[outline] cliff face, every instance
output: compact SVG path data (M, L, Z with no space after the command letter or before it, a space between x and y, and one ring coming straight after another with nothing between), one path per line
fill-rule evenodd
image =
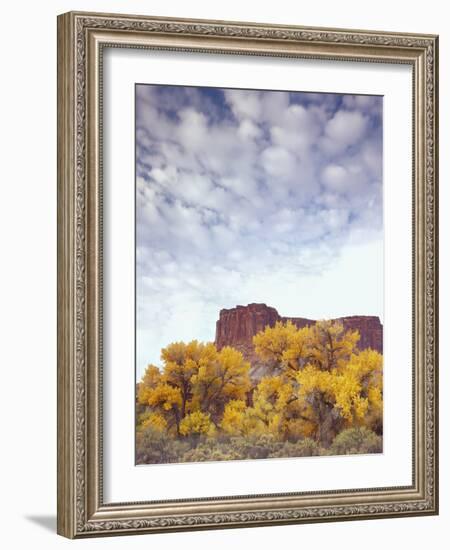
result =
M244 357L252 363L251 374L252 378L259 378L265 374L266 367L259 362L253 348L252 339L254 335L268 326L273 327L277 321L285 322L290 321L295 325L300 328L314 324L315 320L297 317L293 318L280 316L275 308L262 304L253 303L246 306L237 306L231 309L224 309L220 311L219 319L216 323L216 334L215 343L218 349L228 345L240 350ZM360 349L371 348L383 353L383 328L378 317L372 316L351 316L334 319L343 323L345 329L359 330L360 338L358 346Z

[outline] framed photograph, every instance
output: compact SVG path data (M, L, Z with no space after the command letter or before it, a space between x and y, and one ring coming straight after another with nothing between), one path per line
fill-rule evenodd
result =
M69 538L154 532L438 514L438 362L437 197L438 37L427 35L71 12L58 17L58 532Z

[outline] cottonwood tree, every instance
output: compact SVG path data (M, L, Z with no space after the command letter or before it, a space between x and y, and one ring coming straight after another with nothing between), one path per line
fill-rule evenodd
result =
M338 433L344 430L366 428L378 435L382 434L382 355L373 349L358 350L358 331L346 331L340 322L322 321L308 327L298 328L290 322L269 327L254 337L255 351L260 358L272 366L272 375L264 377L252 387L249 375L250 365L237 350L227 346L219 351L214 344L194 341L188 343L176 342L163 349L161 354L162 366L149 365L138 387L137 397L141 413L138 418L138 434L154 433L155 442L159 436L170 436L195 447L201 442L228 439L230 443L242 446L242 442L261 441L295 444L300 441L314 439L318 448L328 449Z
M382 355L372 349L360 351L356 348L359 338L359 331L345 331L341 322L320 321L315 324L298 330L291 322L284 324L278 323L273 327L269 327L254 337L255 352L264 360L268 360L274 364L280 377L290 382L292 392L284 410L285 429L291 433L291 437L296 433L311 433L321 445L328 447L338 432L345 427L366 424L374 428L381 426L382 390ZM295 425L295 429L289 430L289 423Z
M232 348L226 347L218 351L213 343L201 343L195 340L187 344L180 342L172 343L161 351L162 370L152 364L148 366L139 386L138 403L148 407L147 414L142 423L143 427L150 426L157 428L165 426L168 432L177 436L198 433L213 433L210 425L219 423L227 403L234 399L244 399L250 388L249 370L251 365L246 362L240 352Z

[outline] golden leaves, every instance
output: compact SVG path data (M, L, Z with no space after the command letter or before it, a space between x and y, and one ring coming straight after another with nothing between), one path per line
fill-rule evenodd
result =
M290 322L268 327L254 337L255 352L272 366L273 375L264 377L252 388L249 376L250 365L238 350L228 346L218 351L213 343L202 343L195 340L189 343L175 342L163 349L161 355L163 366L161 370L150 364L139 385L137 399L139 404L147 408L147 412L140 417L140 428L150 427L158 432L164 432L175 437L218 437L222 434L234 437L267 436L277 441L296 441L305 437L312 437L325 447L341 430L354 426L368 426L375 429L381 427L383 402L382 391L382 355L372 349L358 350L359 332L345 330L340 322L320 321L314 325L299 329Z
M213 435L215 429L214 425L211 421L209 414L200 411L196 411L189 414L183 418L180 424L180 433L183 435Z
M382 355L371 349L360 351L356 348L360 334L356 331L346 331L340 322L320 321L310 327L298 329L291 323L277 323L273 328L269 327L254 337L255 349L262 359L269 360L274 363L283 380L287 381L291 389L290 396L284 405L287 409L284 416L288 415L290 402L301 410L291 414L286 426L289 432L289 422L296 422L298 432L302 419L311 432L320 432L321 425L327 424L331 426L330 430L339 431L338 416L346 426L357 425L366 422L371 425L381 421L382 407ZM311 423L315 423L315 429L311 428Z

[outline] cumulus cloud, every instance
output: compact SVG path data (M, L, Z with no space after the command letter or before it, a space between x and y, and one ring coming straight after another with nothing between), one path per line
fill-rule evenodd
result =
M149 361L157 362L161 347L175 339L213 339L215 321L221 308L254 301L264 301L276 307L282 305L280 290L297 284L301 290L303 280L325 281L325 274L337 264L345 247L380 242L382 225L382 101L380 97L343 95L138 85L136 89L136 207L138 371ZM300 309L284 313L308 316L310 312ZM369 313L364 311L343 311L340 313ZM318 301L321 293L318 282Z

